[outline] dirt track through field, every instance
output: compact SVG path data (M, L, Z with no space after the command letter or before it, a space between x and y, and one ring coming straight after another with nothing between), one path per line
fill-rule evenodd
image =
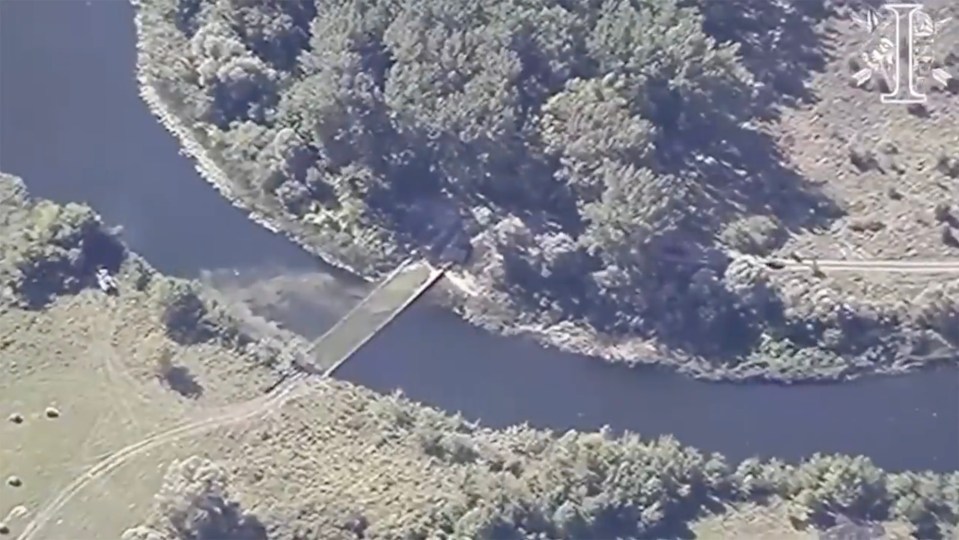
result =
M943 273L959 273L959 259L921 260L881 259L826 259L804 258L800 260L747 256L730 252L729 256L732 260L743 258L751 259L759 263L764 264L779 271L807 271L817 268L821 271L834 271L868 273L928 274ZM666 255L661 258L681 264L702 265L710 265L709 261L684 257Z
M197 435L210 430L272 412L284 404L287 400L308 389L305 374L295 374L268 393L248 401L226 407L211 415L152 435L118 450L77 477L39 510L16 539L21 540L34 540L42 528L67 504L83 489L92 482L98 480L130 459L149 449L183 438Z
M822 260L811 260L807 262L779 261L784 265L784 269L793 270L808 269L814 265L821 270L828 270L852 272L878 272L916 274L927 273L959 273L959 260L930 260L926 261L890 260L875 259L869 260L856 260L824 259Z

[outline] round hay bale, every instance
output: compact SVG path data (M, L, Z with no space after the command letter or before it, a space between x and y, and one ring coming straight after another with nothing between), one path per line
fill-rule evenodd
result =
M0 520L0 535L6 535L10 533L10 529L8 525Z
M18 476L12 475L8 477L6 481L9 486L14 487L19 487L22 485L22 481Z
M60 415L60 411L56 408L52 406L45 408L45 413L46 417L51 418L58 418Z
M8 420L13 423L15 424L19 424L23 423L24 419L22 415L19 413L13 413L9 415Z

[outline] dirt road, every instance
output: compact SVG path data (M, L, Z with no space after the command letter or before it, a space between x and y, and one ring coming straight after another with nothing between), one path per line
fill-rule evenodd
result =
M289 399L308 389L306 375L297 373L276 387L269 393L245 402L229 406L198 419L150 436L117 451L95 465L76 478L40 509L16 539L21 540L34 540L42 528L87 485L104 476L130 459L152 448L183 438L197 435L207 431L269 413L279 408Z
M946 273L959 273L959 260L903 260L881 259L860 260L824 259L816 260L810 259L799 262L794 260L774 259L764 259L764 263L781 264L783 270L796 271L809 270L815 266L822 271L863 272L877 272L915 274Z

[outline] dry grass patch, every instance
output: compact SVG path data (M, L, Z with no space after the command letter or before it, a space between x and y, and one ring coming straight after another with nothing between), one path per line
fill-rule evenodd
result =
M12 419L0 425L0 476L17 475L22 481L21 487L0 489L0 513L21 504L32 514L73 478L109 454L130 443L212 408L251 398L276 379L274 372L251 363L250 359L210 343L185 347L169 341L145 294L126 287L119 297L109 297L89 288L74 296L62 296L42 311L28 311L8 306L0 312L0 394L0 413ZM204 388L202 395L190 397L180 396L155 379L155 364L162 351L169 351L180 365L187 366ZM7 525L15 535L25 521L21 518L7 520ZM118 490L121 505L133 500L129 489ZM79 505L83 512L103 503L102 499L91 506ZM147 502L153 490L143 489Z

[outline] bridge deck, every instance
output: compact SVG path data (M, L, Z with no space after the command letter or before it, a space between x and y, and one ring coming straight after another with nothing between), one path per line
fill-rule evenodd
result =
M312 350L310 370L330 375L438 280L442 275L445 269L438 269L422 262L408 262L401 265L385 279L365 298L322 336L315 341Z

